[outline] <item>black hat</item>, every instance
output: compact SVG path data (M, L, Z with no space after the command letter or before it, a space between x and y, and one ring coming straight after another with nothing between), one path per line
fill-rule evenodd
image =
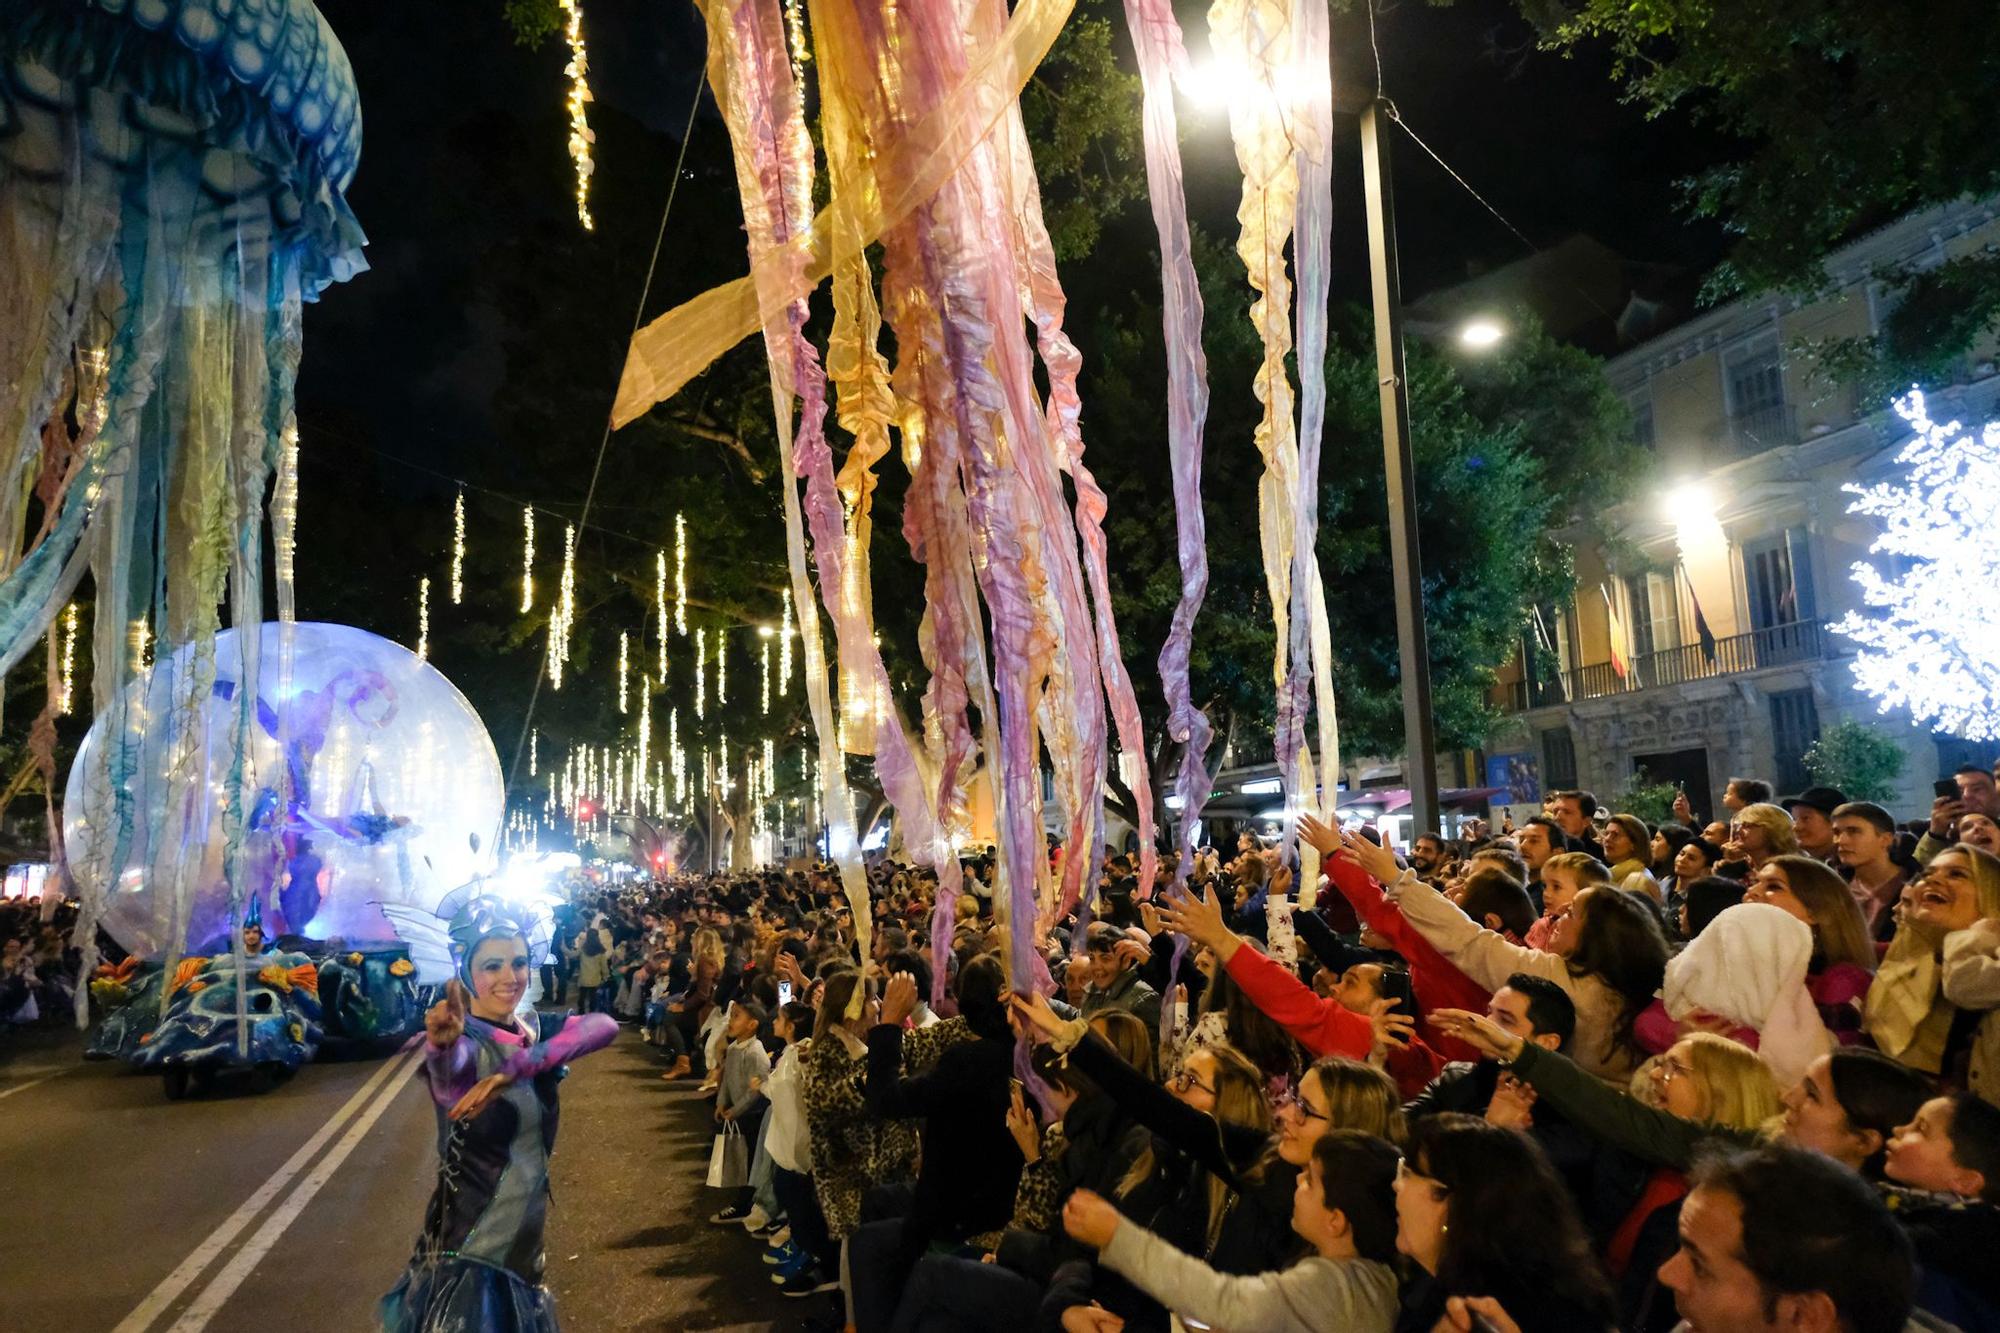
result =
M1838 807L1847 803L1847 798L1837 789L1828 786L1816 785L1807 788L1799 794L1780 797L1777 804L1789 812L1793 807L1803 805L1817 810L1830 819Z

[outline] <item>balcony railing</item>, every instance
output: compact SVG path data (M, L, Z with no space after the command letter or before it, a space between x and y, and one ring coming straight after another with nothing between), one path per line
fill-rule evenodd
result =
M1829 638L1823 621L1813 620L1782 624L1716 640L1712 659L1697 642L1638 656L1622 677L1609 662L1590 665L1538 680L1512 682L1508 687L1507 710L1519 711L1811 661L1834 655L1838 646Z
M1737 450L1742 453L1752 453L1798 442L1799 436L1795 411L1789 404L1779 404L1735 414L1727 423L1730 436Z

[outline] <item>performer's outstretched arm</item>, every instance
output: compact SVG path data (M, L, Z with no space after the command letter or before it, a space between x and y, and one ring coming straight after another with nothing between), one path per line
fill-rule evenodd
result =
M618 1033L618 1022L611 1016L602 1012L569 1016L554 1036L521 1049L508 1057L499 1071L514 1079L532 1077L609 1045Z

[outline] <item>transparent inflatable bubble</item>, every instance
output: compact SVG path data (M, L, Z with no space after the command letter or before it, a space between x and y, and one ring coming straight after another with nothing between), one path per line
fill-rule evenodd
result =
M397 938L376 903L395 902L430 911L447 892L489 869L503 805L503 783L495 749L476 711L443 675L395 643L349 626L263 624L257 698L242 698L243 661L236 631L220 632L205 664L187 647L153 666L95 720L69 772L64 836L79 891L104 893L103 924L123 948L146 957L207 948L228 934L228 868L233 865L245 902L255 901L267 941L282 935L387 945ZM236 737L245 734L238 782Z

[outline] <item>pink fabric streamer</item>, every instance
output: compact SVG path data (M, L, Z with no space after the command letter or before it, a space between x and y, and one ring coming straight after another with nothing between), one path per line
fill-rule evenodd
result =
M1052 680L1062 718L1086 763L1102 764L1103 731L1097 671L1088 640L1090 627L1067 514L1062 512L1054 452L1047 443L1027 348L1011 326L1022 292L1006 195L989 138L918 214L885 236L887 308L901 358L917 358L925 432L920 470L952 468L961 484L973 542L966 550L937 552L958 561L970 557L992 626L998 726L987 726L988 771L994 777L1015 985L1040 988L1049 984L1035 946L1037 865L1042 855L1035 710ZM888 9L862 2L848 14L860 34L862 67L898 71L868 90L875 100L866 122L882 130L923 115L964 75L966 37L948 0L922 0ZM1072 849L1088 836L1072 809ZM877 152L894 152L893 136L876 141ZM886 177L896 170L893 158L879 168ZM1065 877L1082 873L1067 857Z
M838 594L848 578L843 512L825 431L826 379L814 347L805 336L806 301L792 302L783 341L768 344L774 367L784 365L786 386L802 403L790 466L806 482L804 510L824 605L834 627L843 680L864 682L877 705L874 757L878 779L902 822L904 842L939 873L938 902L931 927L935 959L950 956L952 914L962 883L957 857L941 833L957 799L956 774L970 746L960 669L946 671L941 695L951 723L940 791L933 797L917 764L914 749L892 704L888 677L865 616L846 606ZM800 253L792 243L810 219L812 160L799 91L791 76L782 17L776 6L751 0L734 8L732 22L746 77L739 91L756 134L748 145L764 197L762 210L746 206L746 220L755 214L769 224L768 243L779 253ZM963 654L963 614L942 617L953 663ZM932 1003L945 1002L946 972L941 966L933 973ZM753 262L764 226L752 226Z
M888 681L863 613L840 598L849 573L842 505L825 431L827 377L805 333L806 300L789 300L765 331L781 440L790 441L792 396L802 407L787 463L805 482L804 525L810 528L822 599L836 630L843 679L864 681L877 719L876 767L910 844L941 873L931 936L943 982L958 882L956 854L946 838L975 741L969 715L976 706L995 800L1015 985L1044 990L1051 985L1036 944L1043 859L1038 736L1064 778L1071 854L1065 861L1064 892L1081 885L1101 846L1107 695L1123 746L1143 755L1137 708L1119 656L1105 568L1104 497L1082 462L1076 351L1062 330L1063 303L1017 108L940 118L959 166L924 205L885 231L884 310L898 349L893 375L911 480L903 530L925 572L925 735L938 769L933 788L890 702ZM997 35L1007 16L997 0L983 0L963 22L952 0L819 0L814 9L822 108L839 132L828 136L835 196L901 178L911 153L936 151L908 134L965 83L970 51ZM812 155L774 0L715 0L709 7L712 77L732 128L753 265L780 288L797 283L811 217ZM1138 791L1151 866L1150 793L1143 774ZM1035 349L1052 386L1046 406L1036 392ZM1064 470L1078 487L1074 515L1063 496ZM829 727L822 683L814 725ZM1023 314L1036 325L1036 349L1025 340ZM981 620L992 624L991 670Z

